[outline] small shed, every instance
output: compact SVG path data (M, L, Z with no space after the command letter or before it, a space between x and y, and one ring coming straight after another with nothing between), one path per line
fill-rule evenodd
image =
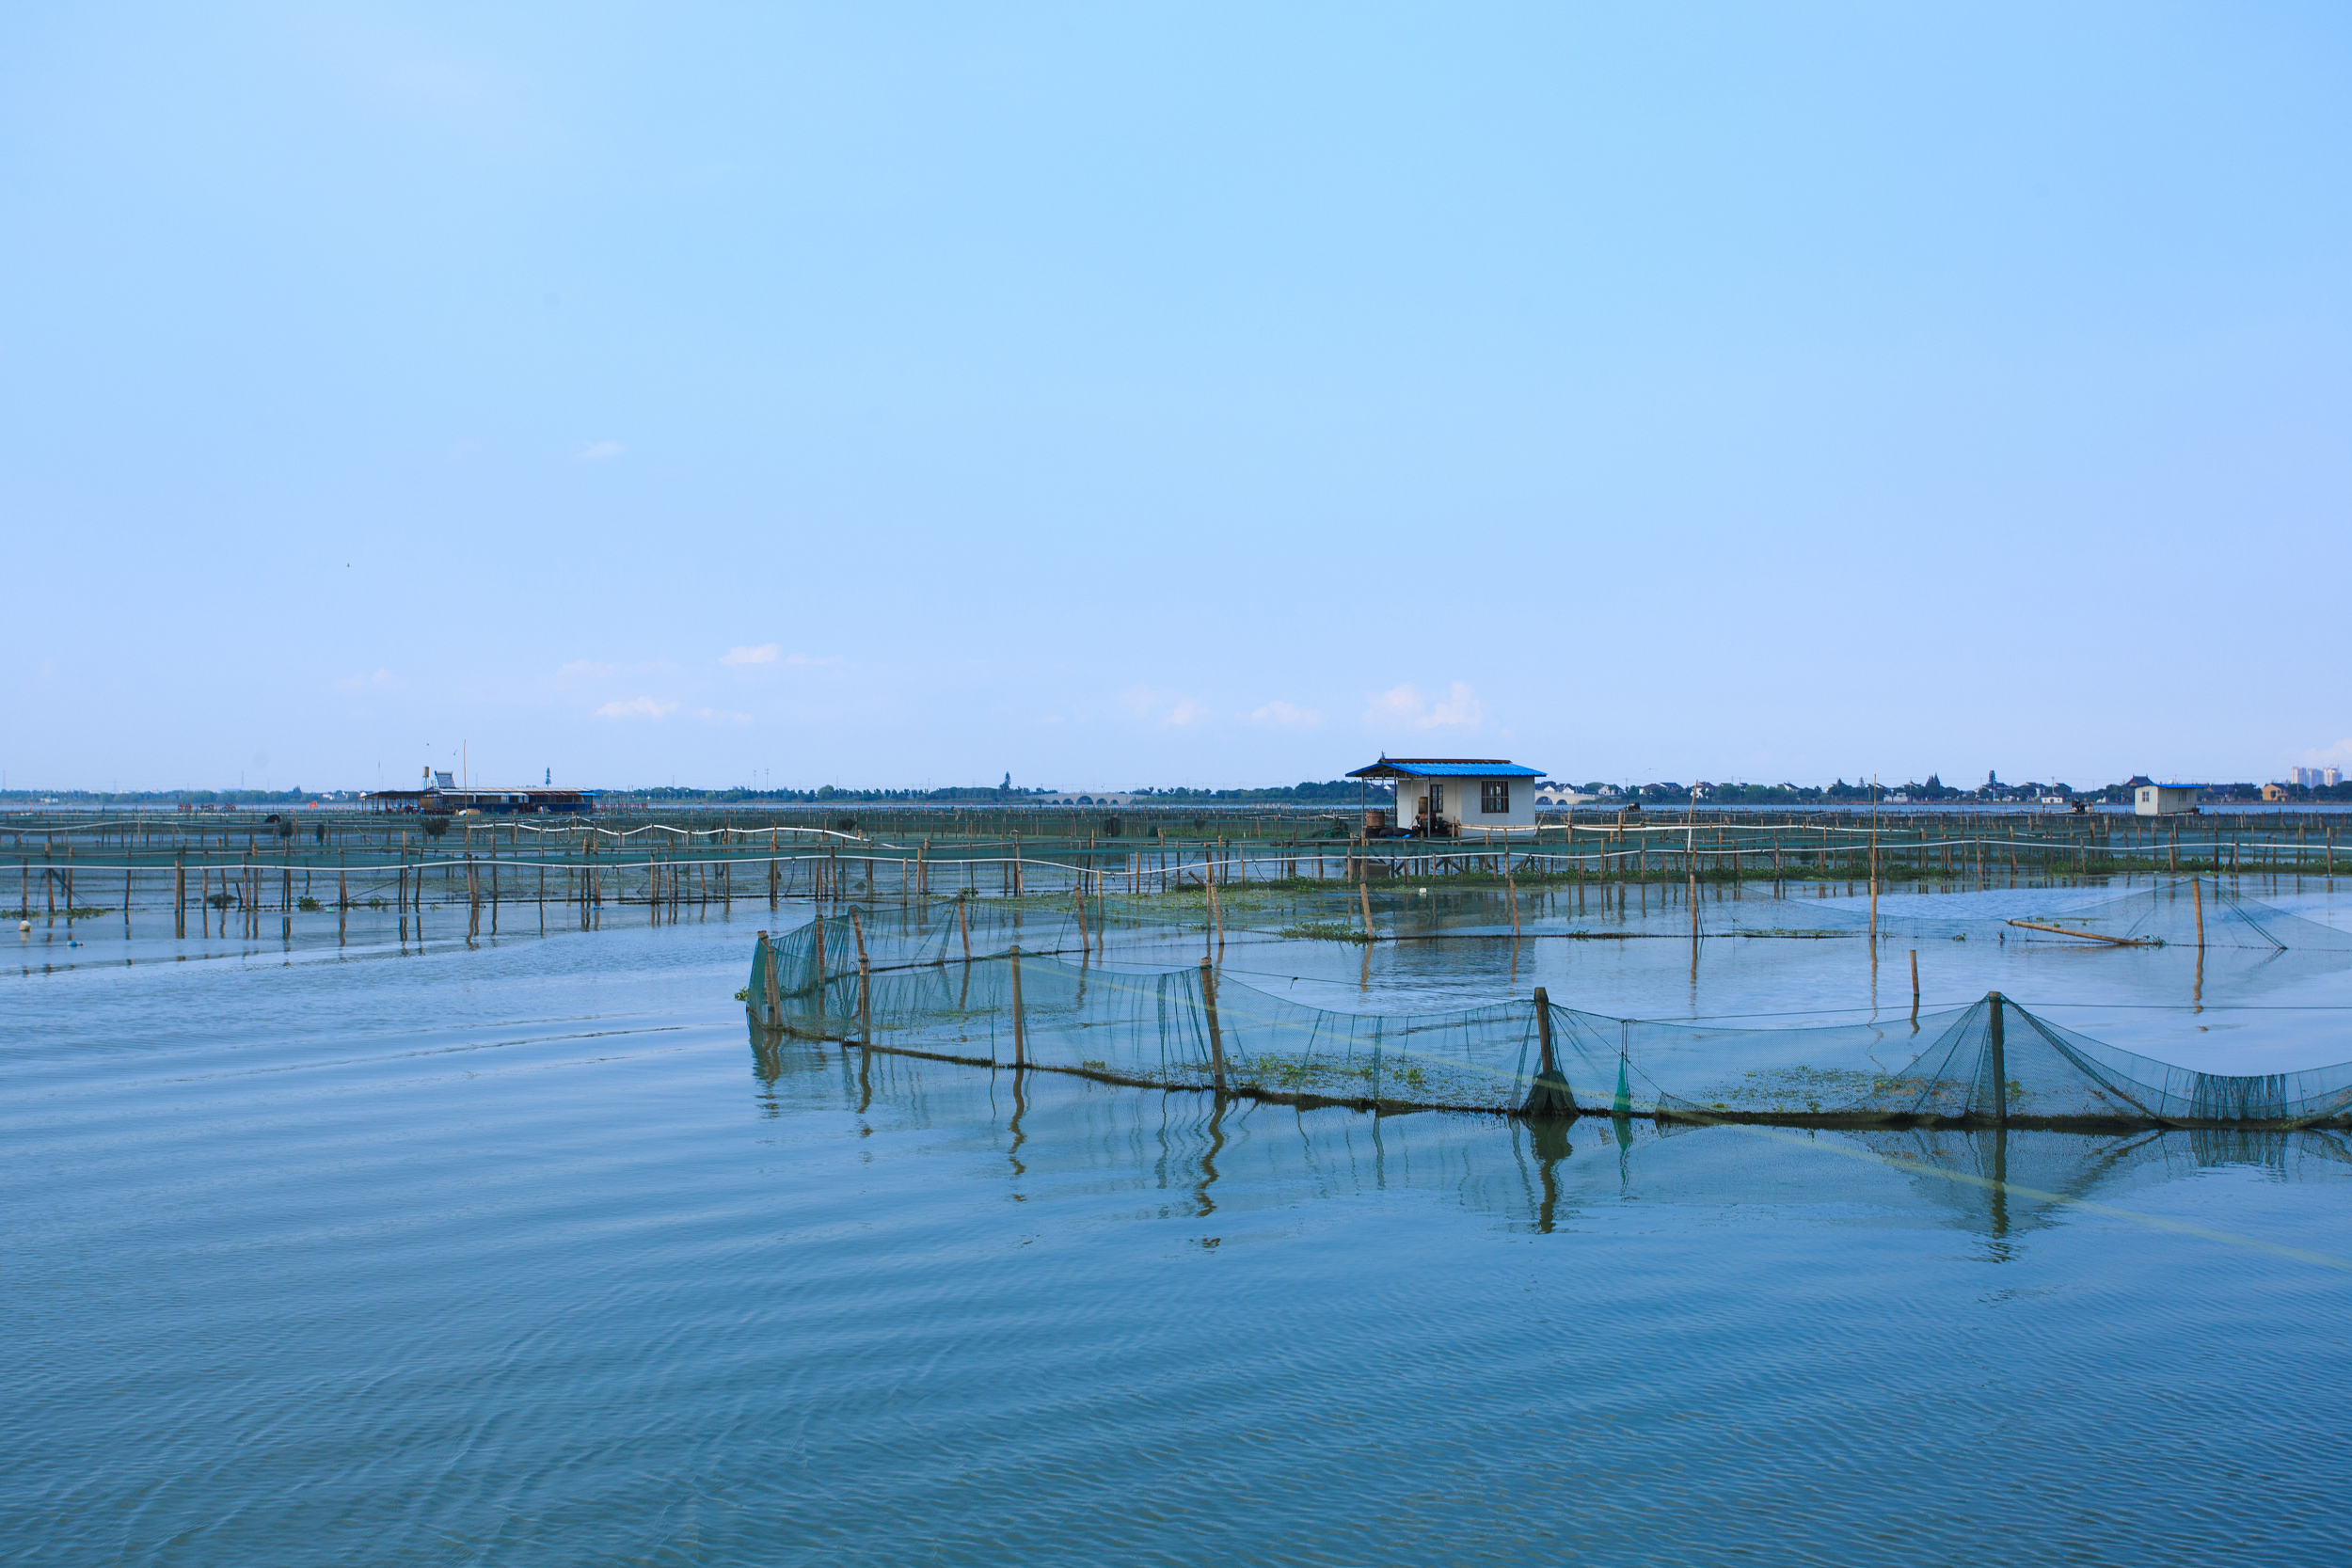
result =
M2136 816L2152 816L2188 814L2198 811L2203 786L2187 784L2162 784L2138 775L2129 784L2133 791L2133 809Z
M1455 837L1493 831L1534 831L1536 784L1544 771L1502 759L1446 758L1388 758L1384 756L1375 764L1351 771L1347 776L1392 784L1396 794L1396 827L1434 837Z

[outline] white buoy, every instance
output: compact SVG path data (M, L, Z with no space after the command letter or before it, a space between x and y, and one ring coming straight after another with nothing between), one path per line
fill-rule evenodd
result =
M21 935L29 934L32 928L32 925L29 919L22 919L19 924L19 930Z

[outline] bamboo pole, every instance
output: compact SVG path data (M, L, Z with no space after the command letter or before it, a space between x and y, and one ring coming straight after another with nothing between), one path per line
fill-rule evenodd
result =
M2005 923L2010 926L2064 935L2080 940L2115 946L2133 947L2154 945L2154 939L2126 939L2020 919L2010 919Z

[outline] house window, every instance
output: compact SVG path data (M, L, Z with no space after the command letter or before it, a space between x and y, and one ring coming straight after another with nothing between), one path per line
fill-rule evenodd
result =
M1500 815L1508 814L1510 810L1510 787L1507 781L1484 781L1482 784L1482 814Z

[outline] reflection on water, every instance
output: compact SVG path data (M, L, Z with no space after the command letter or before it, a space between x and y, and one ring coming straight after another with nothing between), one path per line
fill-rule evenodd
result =
M1295 1142L1324 1196L1360 1196L1413 1183L1414 1161L1442 1160L1450 1196L1512 1225L1549 1234L1563 1215L1597 1200L1705 1206L1867 1201L1919 1220L1965 1229L1996 1240L2054 1226L2148 1187L2217 1169L2255 1172L2271 1180L2352 1184L2352 1143L2341 1130L2213 1130L2068 1133L2004 1129L1794 1130L1750 1126L1708 1127L1626 1116L1535 1120L1416 1112L1304 1111L1202 1091L1104 1087L1031 1069L976 1069L854 1045L778 1043L755 1025L748 1029L754 1067L768 1105L787 1070L843 1073L857 1115L872 1111L877 1083L902 1114L969 1080L986 1085L1012 1174L1028 1174L1021 1153L1039 1134L1024 1125L1038 1095L1050 1096L1058 1136L1081 1149L1120 1150L1150 1138L1164 1185L1170 1170L1189 1174L1198 1213L1213 1213L1220 1156L1253 1157L1256 1139Z
M2352 1417L2308 1393L2352 1376L2352 1157L2337 1134L1847 1133L1308 1109L749 1037L739 1006L745 933L678 926L353 961L89 968L15 980L0 1025L0 1180L7 1194L10 1329L0 1340L0 1531L33 1561L1260 1562L1928 1560L1979 1550L1994 1514L2004 1556L2330 1560L2352 1519ZM2227 1495L2196 1483L2226 1454Z

